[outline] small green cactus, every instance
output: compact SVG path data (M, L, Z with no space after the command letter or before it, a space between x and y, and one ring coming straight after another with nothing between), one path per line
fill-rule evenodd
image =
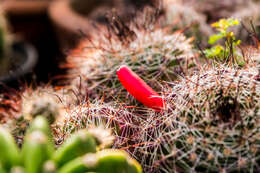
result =
M0 126L0 168L1 172L14 172L14 171L30 173L83 173L88 172L111 173L142 173L142 168L136 161L128 156L125 152L117 150L100 150L98 137L89 132L85 129L73 134L71 138L67 139L63 145L55 151L50 131L47 120L42 116L37 116L32 122L30 127L26 133L25 141L20 152L14 140L9 132L4 128Z
M71 173L88 172L92 172L92 171L100 173L120 173L124 172L129 173L142 173L142 169L140 165L133 159L129 158L129 157L126 152L125 152L118 150L107 150L107 149L98 152L94 154L92 153L87 154L82 157L80 157L68 163L59 170L58 173Z
M147 122L142 123L142 130L131 139L136 142L129 151L135 151L135 155L139 160L148 172L207 172L211 173L224 172L258 172L259 168L260 156L260 86L258 69L254 68L235 69L222 65L217 65L214 67L205 67L200 71L191 76L187 76L180 81L174 83L172 88L166 88L164 94L164 98L166 102L166 108L164 112L160 113L148 113L146 118Z
M156 90L161 89L158 84L160 80L171 81L175 80L178 74L186 72L187 67L192 63L192 46L190 43L191 40L186 38L183 34L179 33L170 34L161 29L156 29L151 31L147 30L126 28L128 29L122 29L118 35L113 34L108 38L105 36L100 35L95 39L82 41L80 45L71 55L67 57L67 67L69 67L69 77L74 77L70 82L74 90L80 88L84 96L88 90L89 97L97 99L95 98L104 97L105 101L113 99L132 100L128 93L122 87L116 75L116 71L123 65L127 65L135 72L143 78L150 86Z

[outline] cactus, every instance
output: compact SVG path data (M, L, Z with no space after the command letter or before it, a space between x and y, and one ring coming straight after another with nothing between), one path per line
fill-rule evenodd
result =
M7 130L2 127L0 127L0 151L1 149L0 159L1 167L4 169L10 169L11 167L11 166L19 164L19 159L20 159L17 146L16 145L14 140L10 134L5 131Z
M141 162L146 172L208 172L212 173L217 172L258 172L259 168L260 154L260 142L259 138L260 132L260 86L258 70L252 67L240 69L233 68L221 65L211 67L204 67L201 71L174 83L172 88L167 87L164 92L164 97L167 106L164 112L160 113L156 112L151 113L147 113L146 122L142 122L142 129L130 140L136 143L126 145L126 149Z
M63 145L55 151L52 139L48 125L47 119L42 116L37 116L33 121L26 134L25 140L23 145L21 151L17 147L14 140L9 132L4 128L0 126L0 143L1 147L0 164L0 168L1 172L15 172L38 173L82 173L87 172L112 173L142 173L142 168L136 161L128 156L125 152L117 150L100 150L98 138L94 133L89 132L85 129L73 134L71 138L67 139Z
M137 126L138 123L142 122L142 118L138 114L134 114L129 111L123 106L118 105L114 103L103 103L99 101L94 101L91 103L83 103L80 105L73 107L66 111L64 115L64 119L61 119L54 124L53 125L54 136L56 144L59 145L65 141L73 133L82 129L86 128L90 128L94 125L103 127L107 129L110 128L115 136L114 147L119 148L123 146L127 142L131 135L133 135L138 132L140 127ZM101 132L97 129L93 131L92 130L88 131L93 134L98 134L94 136L100 136L97 140L102 148L106 148L108 146L112 144L113 139L109 133Z
M35 116L40 114L46 117L50 123L53 123L55 120L59 115L62 104L57 93L57 96L56 93L53 88L49 87L38 87L37 89L33 90L28 89L22 94L21 105L22 103L21 115L26 119L30 120L34 118Z
M168 34L164 29L155 29L150 31L149 29L140 29L132 28L120 23L120 20L115 17L110 21L115 23L111 30L115 32L108 36L100 35L90 41L86 40L82 41L78 48L72 52L70 56L67 57L67 66L69 69L69 77L73 78L70 82L74 90L80 88L84 96L87 90L90 98L96 98L103 96L106 101L110 99L129 99L129 95L127 93L121 86L119 81L116 76L116 71L120 66L124 65L128 66L145 80L150 86L156 90L157 90L161 87L157 83L162 80L170 81L175 80L179 73L186 72L187 67L192 64L192 47L190 43L191 40L186 38L183 34L179 33Z
M19 91L12 89L8 89L0 95L0 108L1 106L0 112L1 122L11 129L12 133L15 137L18 143L21 144L26 130L33 118L40 114L48 119L49 123L54 123L59 117L62 113L64 109L70 101L66 101L68 92L56 91L53 87L47 86L44 87L39 87L35 89L30 87L26 87L24 91Z
M140 166L136 161L132 159L127 156L126 152L121 151L117 150L104 150L100 151L95 154L87 154L84 156L76 159L70 162L61 168L58 172L59 173L72 173L96 171L102 173L120 173L124 172L129 173L141 173L142 171L141 167Z

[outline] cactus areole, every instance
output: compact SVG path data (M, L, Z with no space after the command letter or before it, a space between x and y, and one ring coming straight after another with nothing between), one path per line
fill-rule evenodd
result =
M139 76L126 66L124 65L125 66L121 66L117 72L117 75L119 79L122 84L131 95L146 106L155 110L156 111L160 112L163 109L164 105L164 101L158 93L157 93L142 80Z

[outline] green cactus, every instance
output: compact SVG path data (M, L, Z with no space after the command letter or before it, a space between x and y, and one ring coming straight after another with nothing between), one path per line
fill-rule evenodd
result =
M186 69L192 64L192 46L190 43L191 40L186 38L183 34L179 33L170 34L161 29L147 30L132 28L125 26L125 29L119 28L113 28L116 33L118 29L122 32L117 35L112 33L112 36L108 38L106 36L100 35L90 41L86 40L82 41L78 48L72 52L70 56L67 57L67 67L69 67L69 76L74 78L69 82L74 90L80 89L82 94L85 95L87 90L90 97L95 99L102 96L106 101L110 99L119 99L131 101L131 98L123 88L118 79L116 73L120 66L125 65L129 66L132 70L142 77L150 86L156 90L160 89L159 81L163 80L170 81L175 80L178 75L187 71Z
M19 164L20 160L19 152L14 140L10 134L2 127L0 127L0 160L1 166L3 169L10 170L12 166L17 165Z
M20 152L9 132L0 126L0 169L1 173L8 172L45 173L71 173L75 172L78 173L93 172L106 173L110 172L117 173L142 173L141 167L135 160L131 158L124 152L116 150L100 150L98 138L95 134L86 130L82 130L72 135L60 148L55 151L47 120L47 119L42 116L38 116L31 124L28 130L27 129L25 140Z
M141 123L143 128L138 135L137 133L131 141L136 141L129 151L135 151L135 155L148 172L207 172L211 173L220 172L256 172L259 170L260 154L260 141L259 137L260 133L260 84L259 80L258 69L250 67L251 68L237 69L228 67L221 65L213 67L205 67L200 71L191 76L187 76L178 82L173 83L173 88L165 90L164 95L167 107L165 111L161 113L148 113L146 122Z
M86 153L95 153L96 151L97 144L95 138L86 130L81 130L76 134L72 135L62 146L58 149L53 157L53 159L59 166L78 157L79 156L81 156Z
M103 150L93 154L87 154L70 162L63 167L62 167L58 173L70 173L87 172L91 171L103 173L139 173L143 172L139 164L134 160L128 157L127 153L122 151L116 150Z

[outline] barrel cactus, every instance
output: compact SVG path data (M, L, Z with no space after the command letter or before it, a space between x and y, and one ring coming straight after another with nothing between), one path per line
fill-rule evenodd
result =
M125 152L116 150L104 149L100 148L100 144L95 135L85 129L74 134L59 148L55 151L49 126L47 121L43 116L38 116L32 123L26 134L25 140L21 150L16 145L10 133L4 128L0 126L0 149L1 153L0 158L0 169L2 173L16 171L30 173L48 172L53 173L82 173L89 172L112 173L142 173L142 168L137 162L137 161L129 157Z
M99 35L91 40L86 40L82 41L78 48L71 53L67 58L67 63L66 65L69 69L70 84L74 90L81 89L85 94L88 90L88 96L92 98L98 98L103 97L106 101L111 98L116 99L120 98L121 100L129 99L129 96L121 86L119 81L116 76L116 70L123 65L127 65L147 82L156 90L160 89L158 82L162 80L173 81L179 74L183 74L192 63L192 46L190 43L191 40L186 38L182 33L175 33L171 34L162 29L155 29L150 31L149 29L138 29L135 27L129 27L119 21L121 19L112 18L113 25L108 35Z
M147 172L208 172L212 173L217 172L258 172L260 159L260 128L259 124L260 118L260 86L258 70L254 68L237 69L220 65L213 67L205 67L199 72L189 77L188 76L177 82L173 83L173 87L166 87L164 94L164 98L166 102L166 109L162 112L147 113L146 123L142 123L142 130L134 136L132 140L137 142L126 146L134 157L138 158Z

